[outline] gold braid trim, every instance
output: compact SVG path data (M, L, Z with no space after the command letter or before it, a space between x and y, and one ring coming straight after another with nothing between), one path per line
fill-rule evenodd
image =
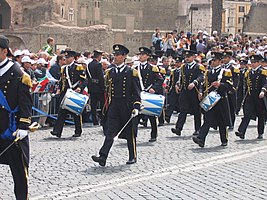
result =
M26 124L31 124L31 118L30 117L28 118L20 118L19 122L28 123Z

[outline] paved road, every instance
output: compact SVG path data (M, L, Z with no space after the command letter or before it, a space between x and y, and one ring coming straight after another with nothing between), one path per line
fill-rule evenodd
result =
M255 140L257 136L255 122L251 122L251 126L248 129L246 139L242 140L235 137L234 132L229 132L229 147L221 147L218 131L211 130L206 142L205 148L200 148L192 142L191 135L193 131L193 118L189 115L185 128L180 137L171 133L170 128L175 125L169 124L159 128L159 134L158 141L154 143L148 143L150 132L149 128L140 128L139 135L137 140L138 162L133 165L125 165L128 158L126 142L121 139L115 142L108 159L106 167L100 167L91 160L91 155L97 154L104 139L100 127L86 127L81 138L71 138L73 127L65 127L62 139L58 139L50 136L49 130L41 130L31 135L30 195L30 199L34 200L43 199L76 199L80 200L91 199L98 199L102 200L111 199L214 199L267 199L267 140ZM12 178L8 166L0 165L0 199L6 200L14 199ZM172 120L172 124L178 117L174 116ZM239 116L236 125L241 121Z

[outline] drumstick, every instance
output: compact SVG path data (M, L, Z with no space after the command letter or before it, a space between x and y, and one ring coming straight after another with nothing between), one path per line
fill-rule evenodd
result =
M134 117L132 115L130 118L125 124L122 128L118 133L116 136L115 138L114 136L114 141L118 139L118 137L125 128Z

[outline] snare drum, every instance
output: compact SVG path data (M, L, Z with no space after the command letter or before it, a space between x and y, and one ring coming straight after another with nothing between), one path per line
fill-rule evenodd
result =
M200 107L204 109L205 111L209 111L211 109L218 103L221 98L221 96L216 92L218 91L211 91L200 103Z
M65 109L77 115L80 115L83 111L89 98L88 96L81 94L76 92L71 89L67 89L67 91L64 97L61 102L60 107L63 109Z
M162 111L164 104L165 97L163 95L153 94L145 92L141 92L141 102L143 109L141 109L140 114L142 114L150 116L155 116L159 117Z

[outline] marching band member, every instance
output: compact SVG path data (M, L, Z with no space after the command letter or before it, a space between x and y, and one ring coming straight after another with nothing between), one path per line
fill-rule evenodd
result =
M232 65L230 61L231 61L233 53L232 51L228 50L227 50L223 52L223 56L222 60L223 64L223 68L230 70L231 70L232 74L233 83L233 87L229 93L228 97L232 123L229 127L229 130L233 130L236 116L235 117L236 112L237 102L237 91L239 83L239 80L240 70Z
M136 70L140 71L140 77L139 77L142 90L153 94L159 94L162 90L162 85L163 79L160 73L159 74L159 69L156 65L152 66L149 62L148 64L148 60L152 52L149 48L145 47L140 47L139 50L139 57L140 65L136 66ZM151 137L149 141L150 142L155 142L157 139L158 133L156 117L154 116L148 116L149 121L150 119L151 129ZM138 122L144 116L139 114L138 118Z
M165 121L168 123L170 123L170 121L172 114L176 107L179 111L179 98L180 94L176 92L176 88L175 87L177 82L179 82L180 74L180 68L183 62L183 57L178 56L175 60L175 69L172 69L171 72L170 82L169 87L171 87L167 90L169 90L168 95L168 105L166 110Z
M179 82L176 86L177 92L180 92L180 98L179 102L180 108L180 112L176 123L176 127L171 129L172 132L179 136L180 136L188 113L194 114L194 124L195 132L192 134L196 136L201 125L201 113L199 105L199 100L200 96L199 92L199 88L203 81L204 74L205 70L204 66L199 64L194 61L195 57L195 52L190 50L184 50L185 62L187 63L181 66L181 78Z
M226 70L222 68L221 63L221 59L223 54L219 52L212 52L212 61L211 68L206 72L204 80L204 86L203 88L204 92L204 96L208 96L211 91L216 91L221 97L216 104L205 113L204 124L200 127L198 136L193 136L193 141L199 145L200 147L204 147L207 134L208 134L210 127L219 127L219 130L221 142L221 146L227 146L228 140L227 126L231 123L230 118L227 99L227 94L232 88L232 75L230 70Z
M1 35L0 38L0 104L0 112L1 123L0 130L0 152L2 152L14 141L15 137L19 138L18 142L6 150L0 157L0 163L9 165L14 181L14 190L16 199L23 200L28 200L28 178L29 156L29 145L28 130L31 122L32 100L30 93L30 89L32 85L31 79L29 75L21 70L18 63L11 61L6 57L10 55L9 46L9 41L6 37ZM14 132L18 133L14 136L13 136Z
M244 109L244 116L239 126L238 131L234 134L244 140L245 136L246 130L251 119L256 120L258 117L258 123L257 127L258 135L258 139L263 139L264 129L265 115L267 107L266 108L267 104L265 94L267 90L267 70L263 69L260 64L262 57L261 55L250 55L251 68L245 74L245 82L247 89L247 97L246 95L243 111Z
M76 92L80 93L83 89L84 85L83 86L85 75L84 68L78 65L74 62L75 60L74 58L77 52L73 51L69 50L70 51L65 51L66 65L62 67L61 72L61 78L59 84L59 88L56 94L60 94L59 100L61 103L67 91L67 89L71 88ZM53 131L49 132L53 135L59 138L61 137L65 120L67 116L67 114L71 114L73 116L75 125L75 134L71 137L80 137L82 132L81 122L82 124L81 116L73 113L70 113L68 110L59 108L58 115L58 117L53 128Z
M140 85L138 77L138 71L129 67L130 66L125 65L124 61L129 51L125 46L116 43L113 47L115 57L114 58L114 62L109 69L107 69L105 78L106 78L108 96L108 100L109 104L105 114L107 115L107 129L104 142L99 152L99 156L92 156L93 161L99 163L100 166L105 166L107 157L112 146L114 141L114 138L118 135L120 131L131 117L136 117L139 113L141 101L140 96ZM132 164L136 163L137 159L136 148L136 136L134 132L132 123L129 123L121 133L118 137L120 138L127 139L127 143L129 154L129 159L125 164Z

